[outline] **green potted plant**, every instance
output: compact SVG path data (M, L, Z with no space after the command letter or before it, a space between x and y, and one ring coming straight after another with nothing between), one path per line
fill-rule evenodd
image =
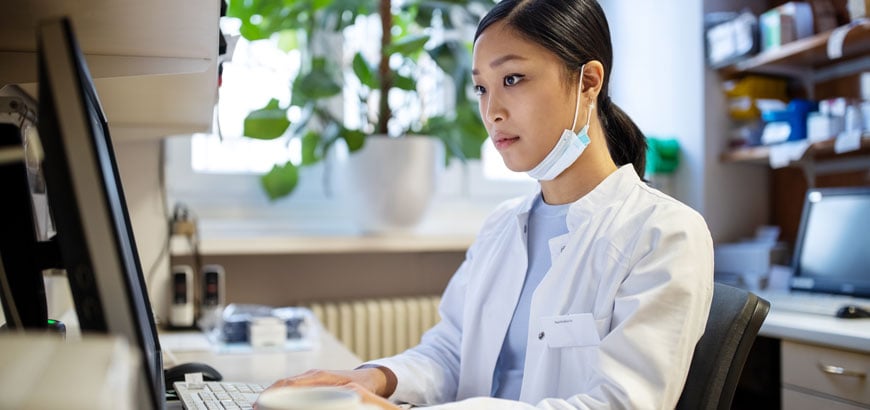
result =
M269 198L276 199L291 194L298 181L298 168L314 164L324 159L335 142L342 140L351 152L359 151L371 135L402 136L409 134L425 134L438 138L446 148L447 157L480 158L480 146L487 136L480 120L475 100L470 97L470 35L449 35L462 28L474 27L482 14L493 4L491 0L410 0L397 7L388 0L229 0L227 16L241 19L241 35L250 41L278 37L278 43L303 50L301 70L292 84L291 102L282 106L276 99L249 114L245 121L245 135L252 138L271 139L287 135L301 139L302 163L277 164L260 180ZM397 90L416 94L415 69L425 54L452 80L455 106L446 113L397 126L394 115L396 108L390 105L388 96ZM379 16L383 34L380 40L380 52L377 61L369 61L360 52L355 55L349 68L340 55L323 46L325 42L333 41L360 16ZM349 72L360 84L358 98L366 119L360 128L347 128L339 115L330 107L342 94L344 80ZM442 40L435 41L430 35L432 24L443 26ZM302 114L292 123L288 120L287 111L293 107Z

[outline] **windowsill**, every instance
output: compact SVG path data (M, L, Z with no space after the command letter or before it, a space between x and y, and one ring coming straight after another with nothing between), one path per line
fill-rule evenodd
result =
M466 250L474 240L474 235L426 235L410 233L393 233L382 235L361 235L285 236L263 236L205 239L200 242L200 255L265 255L288 254L314 254L396 252L461 252ZM174 238L170 248L173 256L191 255L191 249L185 238Z
M200 235L199 248L200 255L263 255L290 254L316 254L398 252L464 252L472 243L485 218L494 207L492 203L471 204L467 202L455 203L440 203L433 207L419 225L409 230L377 234L369 234L359 231L348 219L339 217L326 218L321 215L305 215L300 210L291 216L265 215L241 217L229 215L216 215L200 216L198 227ZM172 256L192 255L192 246L185 237L177 236L172 238L169 249Z

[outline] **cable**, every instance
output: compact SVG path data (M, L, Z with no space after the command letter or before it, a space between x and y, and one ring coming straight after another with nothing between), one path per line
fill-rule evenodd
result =
M167 224L166 231L162 245L159 253L147 271L145 281L150 300L154 300L151 294L151 289L153 289L153 281L161 261L169 255L168 247L169 249L172 232L171 222ZM164 218L170 214L167 200L167 196L165 180L165 147L166 141L160 143L158 157L158 180L159 190L158 188L159 199L162 206ZM154 310L155 322L161 324L161 319L156 310Z
M196 215L183 203L176 203L173 213L170 232L170 235L181 235L186 237L191 253L193 260L193 267L194 273L193 277L194 295L194 304L197 316L201 298L200 281L201 269L203 265L199 245L200 240L197 219Z

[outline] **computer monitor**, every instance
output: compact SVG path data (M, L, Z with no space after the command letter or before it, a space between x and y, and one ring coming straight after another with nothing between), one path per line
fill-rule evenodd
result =
M137 403L143 408L163 408L165 401L161 350L132 230L106 119L82 53L78 46L69 19L61 18L41 22L37 27L39 84L38 128L45 154L44 167L50 209L53 213L57 241L70 285L82 332L101 332L123 336L142 353L144 371L137 387Z
M807 192L793 260L794 273L791 284L792 290L849 295L859 297L870 297L870 248L867 237L870 230L870 187L812 189Z

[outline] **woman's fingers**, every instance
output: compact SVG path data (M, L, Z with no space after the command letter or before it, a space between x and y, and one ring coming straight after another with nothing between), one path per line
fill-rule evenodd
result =
M379 396L362 386L356 383L348 383L345 387L352 389L358 394L359 394L363 402L367 404L376 406L384 410L399 410L400 408L387 400Z
M352 381L344 371L310 370L307 372L294 376L278 380L267 389L279 387L292 386L339 386L344 385Z

